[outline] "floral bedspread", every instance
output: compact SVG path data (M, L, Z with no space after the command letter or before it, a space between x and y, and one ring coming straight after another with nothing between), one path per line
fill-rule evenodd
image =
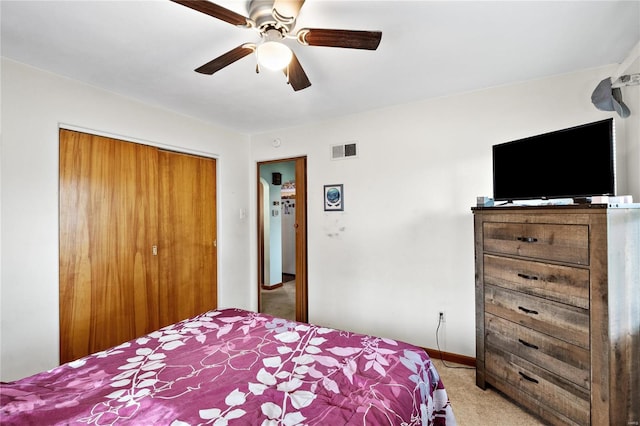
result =
M0 384L1 424L77 424L108 425L125 423L139 425L264 425L451 425L455 422L445 389L427 354L421 349L402 342L299 323L238 309L224 309L205 313L112 348L15 382Z

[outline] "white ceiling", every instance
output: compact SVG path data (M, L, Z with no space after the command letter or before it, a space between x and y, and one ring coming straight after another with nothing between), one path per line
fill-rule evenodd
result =
M307 0L299 16L297 27L381 30L384 36L377 51L292 45L313 86L296 93L286 84L284 74L264 71L256 75L254 56L248 56L209 77L192 70L241 44L260 38L255 31L239 28L167 0L134 1L0 1L0 6L3 56L152 104L247 134L293 126L372 109L577 71L622 62L640 38L640 1L447 1ZM245 0L217 0L218 4L248 17Z

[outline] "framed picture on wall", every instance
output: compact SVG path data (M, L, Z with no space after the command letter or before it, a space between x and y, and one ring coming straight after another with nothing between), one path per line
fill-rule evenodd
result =
M344 211L344 199L343 184L334 184L332 185L324 185L324 211Z

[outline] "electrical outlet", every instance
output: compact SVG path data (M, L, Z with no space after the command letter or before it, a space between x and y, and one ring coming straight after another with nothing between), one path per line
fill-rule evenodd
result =
M444 323L446 322L445 312L444 311L440 311L439 314L439 322Z

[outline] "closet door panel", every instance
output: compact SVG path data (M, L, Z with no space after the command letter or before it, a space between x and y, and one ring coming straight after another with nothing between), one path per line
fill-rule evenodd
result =
M160 242L158 248L160 275L159 300L161 325L167 325L217 307L216 198L216 162L212 159L165 151L159 151Z
M153 256L152 246L157 240L157 150L150 147L62 129L60 135L59 210L60 224L60 362L66 362L105 349L154 330L158 328L158 286L157 257Z

